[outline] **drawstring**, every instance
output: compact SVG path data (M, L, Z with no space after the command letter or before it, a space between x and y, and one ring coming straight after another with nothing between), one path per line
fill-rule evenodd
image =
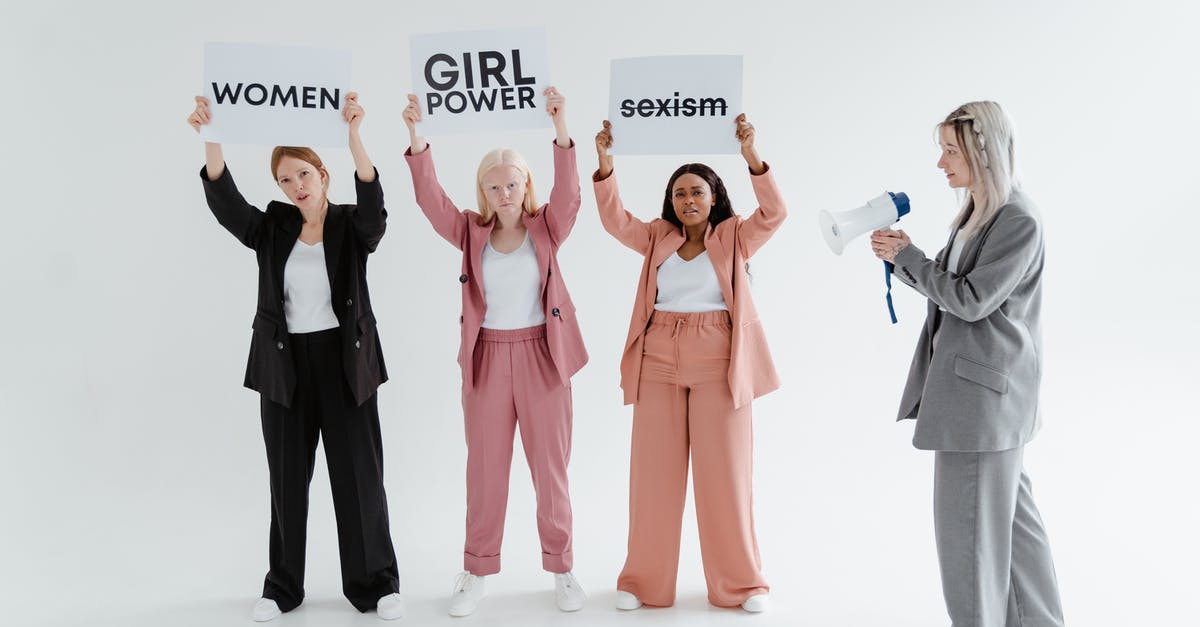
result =
M680 350L678 338L678 332L684 321L682 318L676 318L672 333L674 358L675 367L677 372L680 364Z

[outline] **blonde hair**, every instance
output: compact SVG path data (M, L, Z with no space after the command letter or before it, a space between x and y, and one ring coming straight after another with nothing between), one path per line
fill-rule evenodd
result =
M484 155L477 171L477 197L482 225L492 220L493 214L482 185L482 180L486 173L494 167L503 166L510 166L515 168L525 176L526 187L523 210L531 215L536 215L538 206L536 199L534 186L528 165L524 159L515 149L499 148L491 151Z
M952 227L961 227L966 239L971 239L992 219L999 208L1008 202L1010 194L1019 188L1015 172L1014 156L1013 123L997 102L990 101L967 102L953 111L937 127L938 132L943 128L952 128L970 168L972 185L964 197L961 210L955 218Z

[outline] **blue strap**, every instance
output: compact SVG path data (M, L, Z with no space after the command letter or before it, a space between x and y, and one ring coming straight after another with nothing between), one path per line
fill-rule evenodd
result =
M891 291L891 276L894 266L893 264L887 261L884 261L885 277L885 283L887 287L886 300L891 321L895 325L898 321L894 309Z

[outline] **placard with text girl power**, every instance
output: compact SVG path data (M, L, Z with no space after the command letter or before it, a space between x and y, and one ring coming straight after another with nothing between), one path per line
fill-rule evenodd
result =
M209 142L305 146L346 146L348 126L341 116L345 98L350 89L351 53L347 50L329 50L290 46L231 43L208 43L205 47L204 85L201 92L209 101L213 120L201 127L201 138Z
M549 85L545 28L528 28L413 35L410 40L414 94L418 97L423 115L418 131L428 134L513 130L550 127L551 122L545 111L545 100L542 93Z
M742 112L742 57L734 55L693 55L612 59L610 67L609 117L614 140L610 153L615 154L733 154L741 150L734 136L734 119Z

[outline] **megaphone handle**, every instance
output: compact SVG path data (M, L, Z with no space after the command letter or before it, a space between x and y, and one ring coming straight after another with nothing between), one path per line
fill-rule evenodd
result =
M883 261L885 272L885 283L887 287L886 300L891 321L895 325L898 321L894 309L891 291L891 277L894 266L891 262Z

